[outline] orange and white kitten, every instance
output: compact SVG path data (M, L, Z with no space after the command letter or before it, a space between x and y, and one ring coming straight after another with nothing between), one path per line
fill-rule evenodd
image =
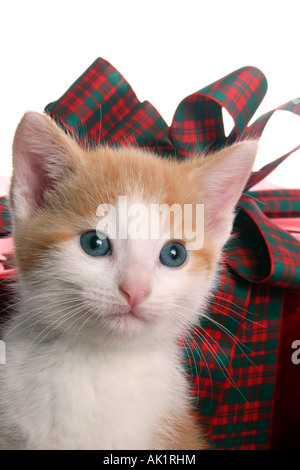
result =
M46 116L30 112L25 114L16 131L13 147L13 174L10 197L14 228L13 233L18 274L17 281L18 304L12 320L6 325L6 365L0 366L0 447L4 449L202 449L205 445L205 438L200 425L193 417L190 393L180 361L179 339L198 322L212 286L223 247L231 232L235 206L252 169L257 147L253 142L240 143L205 158L197 157L184 161L170 160L136 148L109 148L83 149ZM128 199L126 203L145 207L148 213L159 204L183 208L185 204L204 204L204 242L202 247L189 247L186 233L174 240L163 225L159 237L130 237L124 214L118 220L116 233L111 233L120 200L125 195ZM106 208L107 231L98 232L99 206ZM188 222L182 217L179 222L184 225ZM118 236L121 231L129 236Z

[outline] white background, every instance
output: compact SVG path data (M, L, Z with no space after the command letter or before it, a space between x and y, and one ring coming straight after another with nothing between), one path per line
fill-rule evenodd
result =
M300 0L270 1L265 0L235 1L154 0L148 1L95 0L25 1L9 0L1 2L1 26L0 30L1 62L0 86L1 94L0 122L1 142L0 175L9 175L11 171L11 147L14 131L25 110L33 110L41 112L48 103L60 97L97 57L102 56L121 72L131 85L141 101L147 99L155 106L169 125L177 106L184 97L243 66L250 65L260 68L266 76L269 86L267 95L254 118L300 95L300 55L299 51L300 11ZM290 150L300 143L300 118L287 112L278 112L270 121L262 138L255 169ZM299 187L300 151L286 161L268 180L275 185L290 187ZM226 119L226 129L231 125Z

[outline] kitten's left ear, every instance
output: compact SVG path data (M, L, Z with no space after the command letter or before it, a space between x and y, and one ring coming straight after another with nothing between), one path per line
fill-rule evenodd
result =
M13 211L13 216L20 219L30 217L39 209L43 207L50 193L56 190L63 182L68 173L72 172L77 160L76 153L80 159L79 146L68 136L49 117L33 112L27 112L22 119L16 130L13 145L13 175L10 196L10 201Z
M213 240L219 249L223 247L231 232L234 215L234 209L241 195L252 170L256 155L258 146L257 142L253 142L245 141L226 148L212 155L207 156L203 162L196 168L192 174L193 183L196 186L204 204L205 222L205 229L208 236Z

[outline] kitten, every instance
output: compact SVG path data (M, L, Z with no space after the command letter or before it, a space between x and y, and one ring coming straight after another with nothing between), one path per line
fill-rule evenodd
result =
M180 361L179 339L198 322L213 284L222 249L231 232L234 209L251 171L257 148L254 142L239 143L205 158L199 156L182 162L160 158L149 151L133 148L111 148L83 149L46 116L30 112L25 114L16 131L13 146L13 174L10 197L14 229L13 233L18 274L16 283L18 303L13 319L6 327L6 365L0 366L0 448L9 449L203 449L206 439L200 425L193 417L189 389ZM174 240L175 224L188 225L183 215L175 222L175 215L171 216L174 228L167 234L165 223L160 224L160 236L155 238L117 237L127 222L123 213L117 223L117 234L112 234L121 196L128 196L127 204L143 204L149 215L154 204L177 204L180 209L186 204L204 204L204 244L196 249L184 231L182 237ZM107 232L98 233L99 207L106 208Z

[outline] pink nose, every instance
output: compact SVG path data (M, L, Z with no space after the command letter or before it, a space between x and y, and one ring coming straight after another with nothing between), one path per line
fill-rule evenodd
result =
M122 294L131 308L137 307L140 304L149 296L150 292L150 287L146 285L143 283L141 284L129 282L123 282L119 287L119 289Z

